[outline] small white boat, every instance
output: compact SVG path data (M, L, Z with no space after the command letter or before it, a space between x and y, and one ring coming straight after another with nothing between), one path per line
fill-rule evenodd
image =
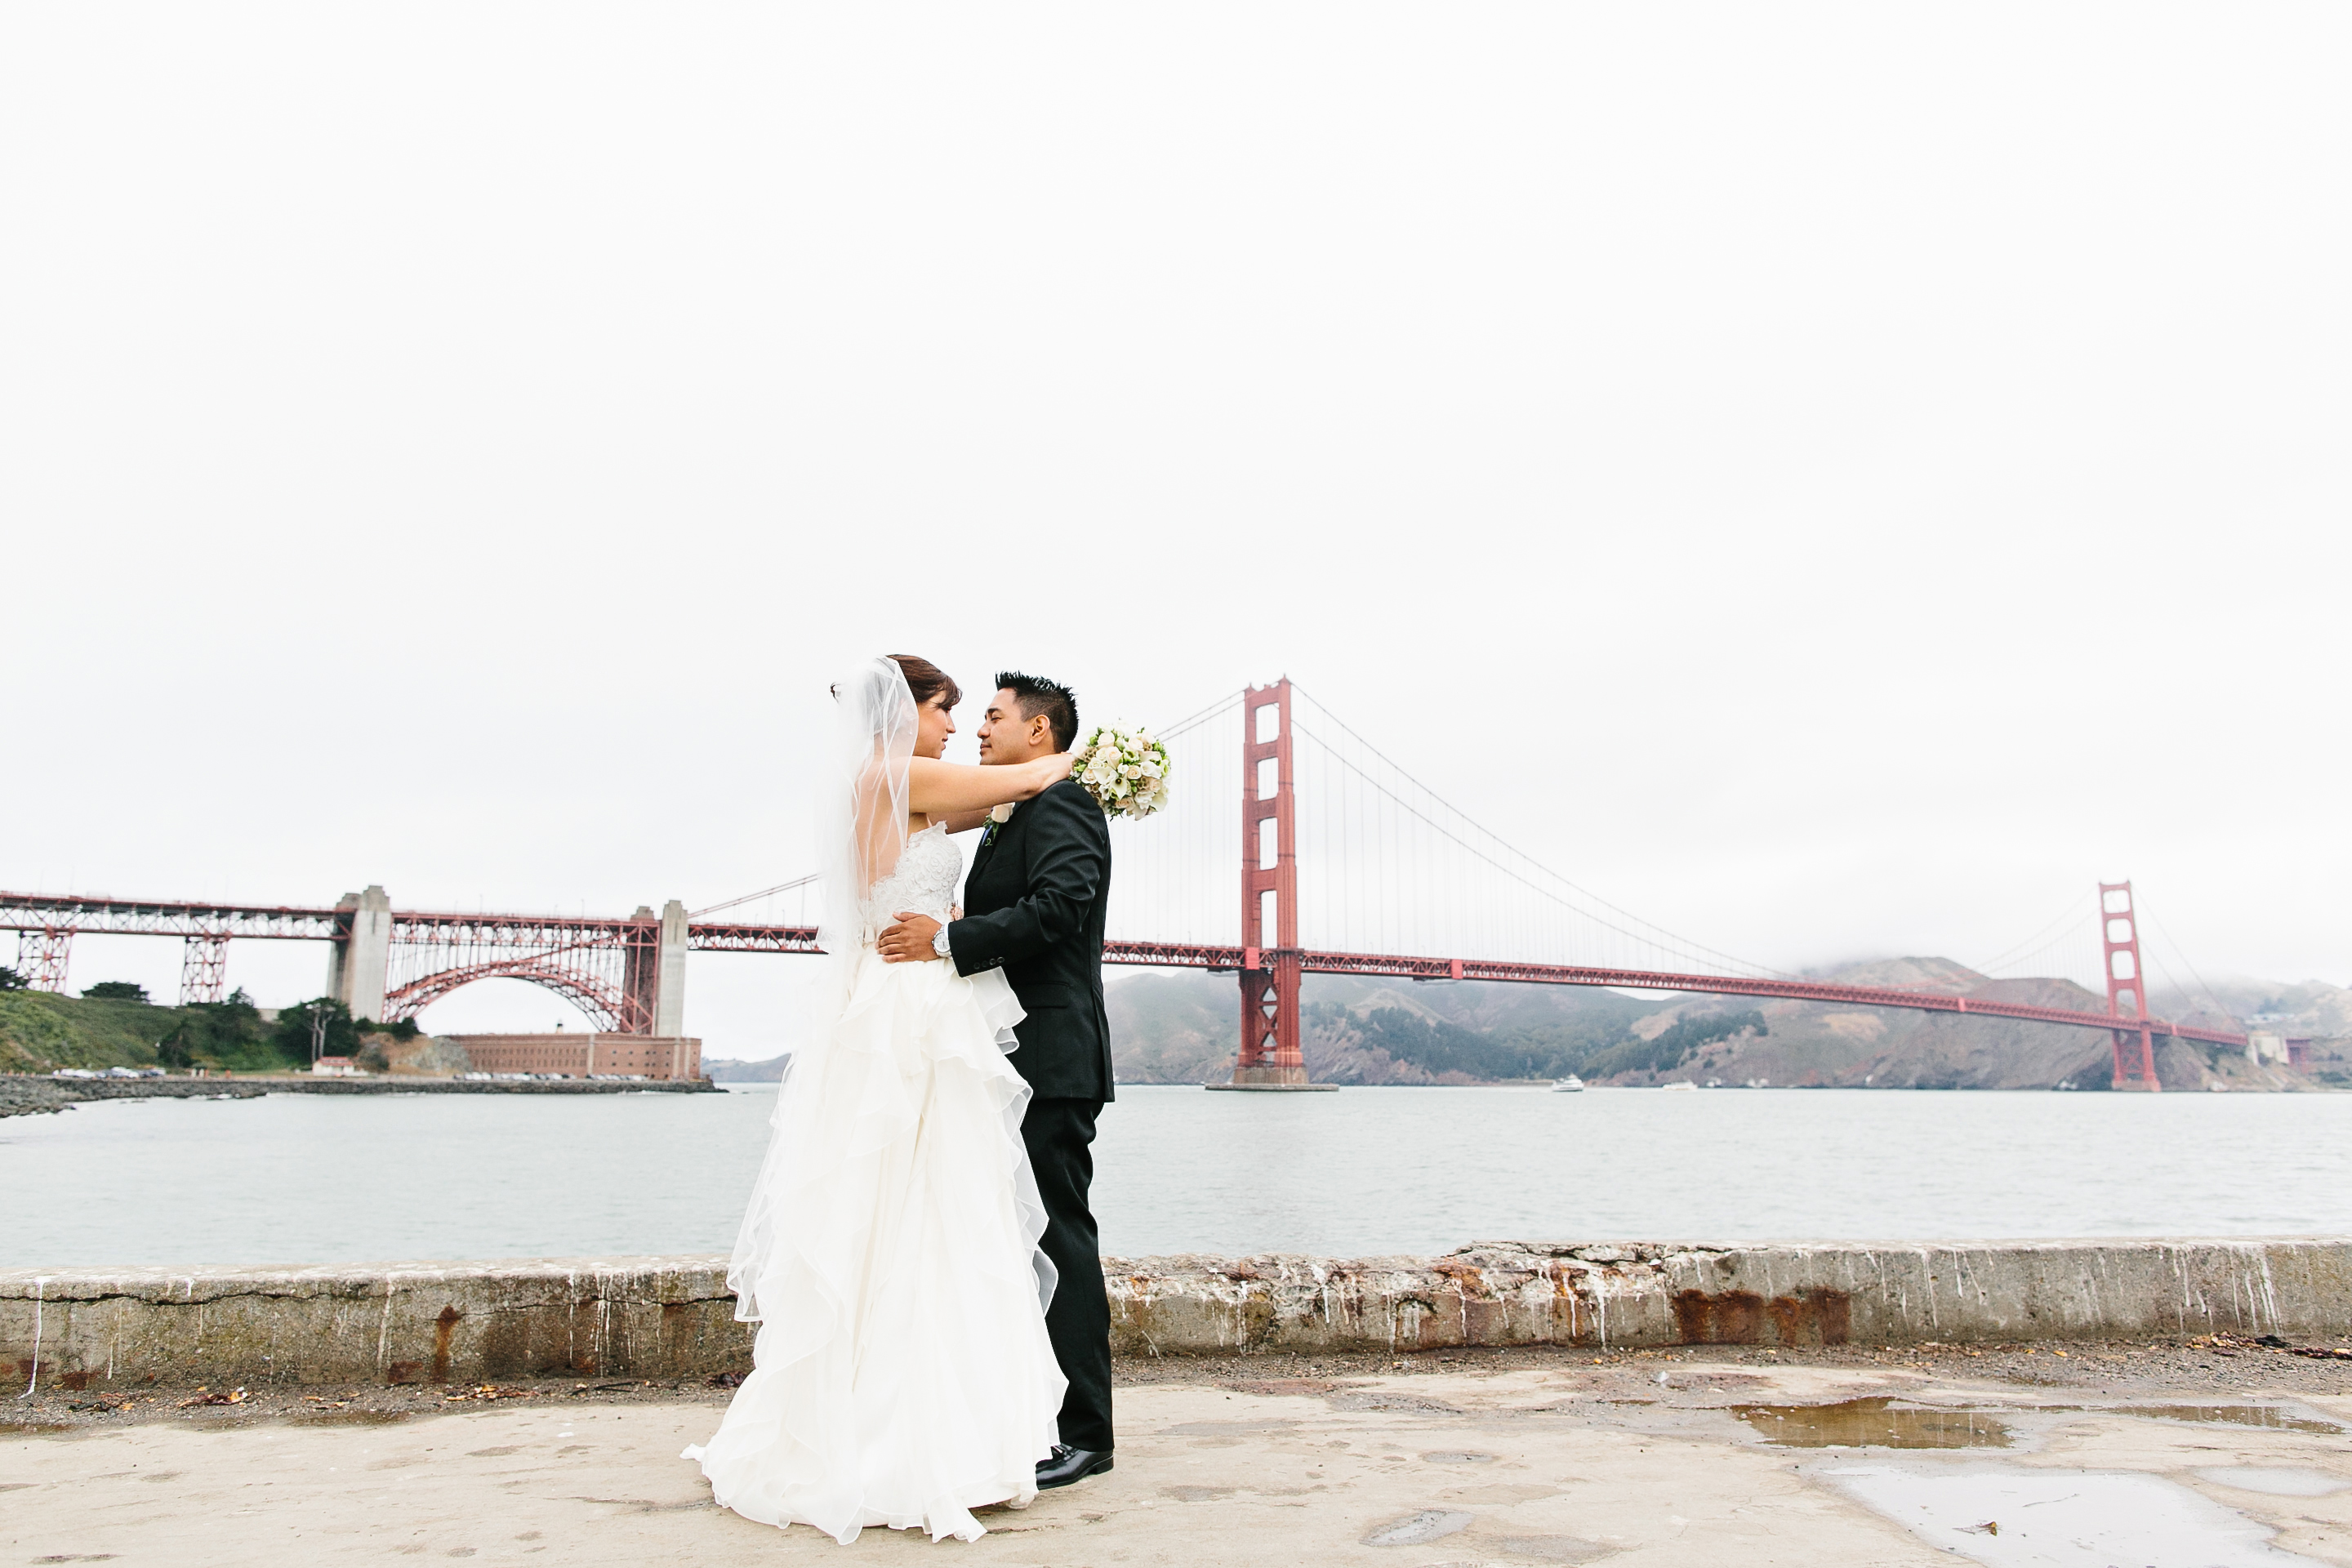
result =
M1575 1093L1583 1091L1586 1086L1581 1079L1572 1075L1554 1080L1551 1089L1551 1092Z
M1696 1091L1699 1086L1696 1083L1687 1080L1668 1082L1660 1086L1661 1089L1666 1091Z

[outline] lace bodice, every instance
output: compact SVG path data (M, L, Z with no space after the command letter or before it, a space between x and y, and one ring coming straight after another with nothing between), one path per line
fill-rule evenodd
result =
M869 938L892 922L898 911L918 912L945 922L962 868L961 856L948 836L943 823L910 837L893 873L873 886L861 907Z

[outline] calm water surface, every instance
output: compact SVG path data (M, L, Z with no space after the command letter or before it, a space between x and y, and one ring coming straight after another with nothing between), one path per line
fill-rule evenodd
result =
M1940 1239L2064 1236L2352 1234L2352 1095L2264 1095L1596 1090L1575 1096L1512 1089L1363 1089L1315 1096L1239 1095L1140 1086L1123 1089L1102 1121L1096 1189L1106 1251L1130 1256L1171 1252L1433 1253L1480 1239ZM120 1101L0 1121L0 1267L247 1264L726 1251L764 1148L772 1086L698 1097L274 1096L242 1101Z

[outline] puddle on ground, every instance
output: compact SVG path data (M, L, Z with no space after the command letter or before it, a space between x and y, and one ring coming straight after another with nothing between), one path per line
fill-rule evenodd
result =
M1928 1544L1997 1568L2051 1564L2101 1568L2120 1564L2188 1568L2227 1563L2233 1568L2288 1568L2315 1561L2272 1546L2268 1528L2186 1488L2147 1474L2035 1470L1963 1462L1926 1470L1887 1466L1840 1465L1813 1472L1909 1529Z
M406 1420L411 1413L404 1411L352 1409L349 1410L323 1410L293 1414L283 1417L284 1424L303 1426L370 1426L394 1424Z
M1806 1447L1965 1448L2010 1447L2011 1432L2003 1418L2063 1414L2104 1415L2200 1424L2226 1424L2275 1430L2340 1435L2345 1429L2336 1424L2294 1415L2278 1407L2257 1405L2048 1405L2009 1408L1997 1413L1902 1405L1889 1397L1873 1397L1820 1405L1738 1405L1730 1408L1768 1441L1779 1446Z
M1731 1408L1770 1443L1787 1447L1813 1447L1967 1448L2008 1447L2011 1436L2004 1422L1980 1412L1902 1405L1885 1396L1812 1405L1739 1405Z
M2327 1496L2352 1488L2352 1482L2328 1472L2305 1468L2260 1467L2210 1467L2195 1472L2203 1479L2221 1486L2273 1496L2311 1497Z
M2337 1424L2292 1416L2277 1407L2243 1405L2144 1405L2115 1407L2111 1413L2158 1419L2200 1423L2222 1423L2265 1428L2339 1436L2345 1429Z
M1423 1545L1459 1532L1475 1521L1475 1516L1465 1511L1425 1510L1374 1529L1362 1538L1362 1544L1373 1546Z

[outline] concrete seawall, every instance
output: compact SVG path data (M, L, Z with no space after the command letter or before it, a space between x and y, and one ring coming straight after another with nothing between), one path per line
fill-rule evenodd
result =
M1439 1258L1318 1259L1294 1256L1106 1259L1115 1350L1122 1355L1433 1350L1457 1346L1642 1347L1706 1342L1797 1346L2168 1338L2224 1331L2305 1338L2352 1334L2352 1238L1727 1246L1481 1243ZM18 1270L0 1272L0 1358L25 1385L101 1388L144 1383L466 1383L532 1374L680 1379L748 1368L752 1328L734 1321L723 1258L690 1257L234 1269Z

